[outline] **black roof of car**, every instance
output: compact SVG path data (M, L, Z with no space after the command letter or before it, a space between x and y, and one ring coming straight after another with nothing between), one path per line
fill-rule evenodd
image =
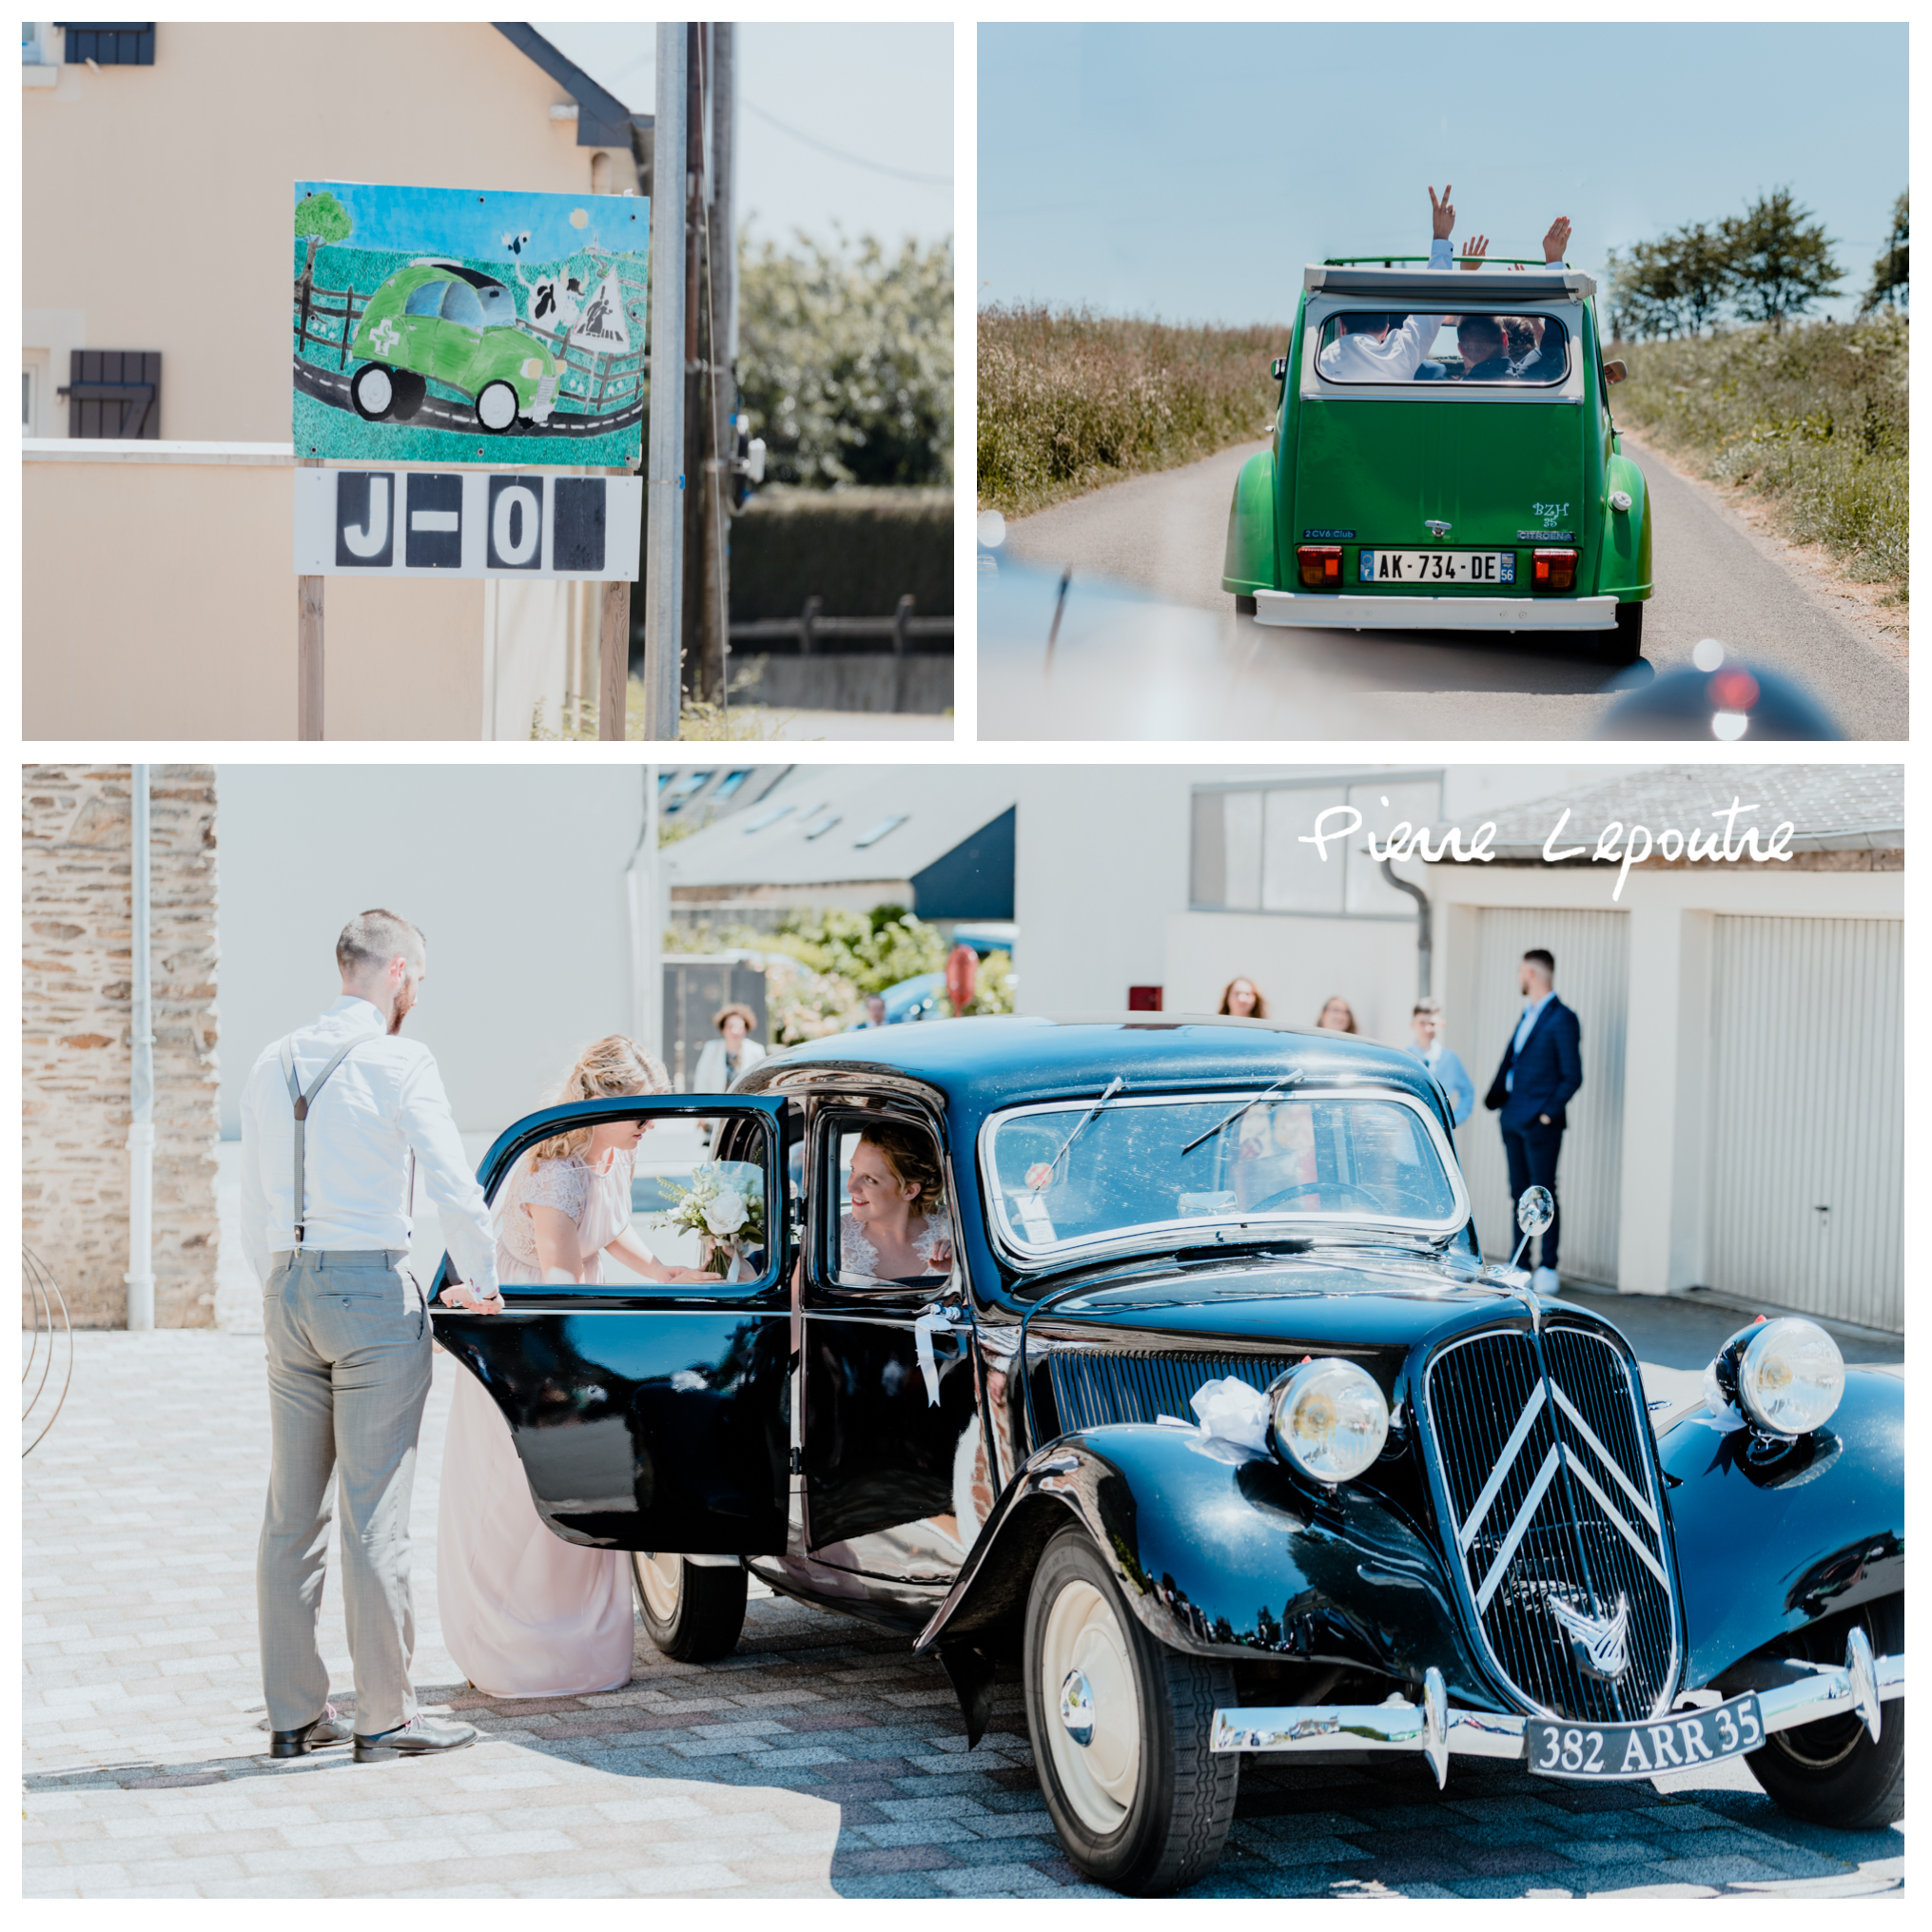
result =
M1097 1095L1117 1075L1124 1081L1123 1094L1247 1085L1261 1086L1296 1068L1308 1082L1328 1084L1359 1082L1398 1087L1434 1106L1435 1083L1418 1061L1402 1051L1352 1036L1214 1016L1134 1013L1073 1018L987 1017L911 1024L848 1032L775 1051L739 1083L740 1091L818 1083L831 1071L897 1074L936 1088L949 1109L972 1118L1026 1102Z

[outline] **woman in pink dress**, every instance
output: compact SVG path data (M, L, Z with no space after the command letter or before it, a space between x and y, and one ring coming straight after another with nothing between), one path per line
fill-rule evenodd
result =
M628 1567L621 1552L566 1543L541 1523L505 1419L476 1377L465 1371L457 1376L446 1443L439 1514L438 1588L444 1644L476 1688L502 1697L576 1695L622 1688L632 1675L634 1619ZM600 1281L605 1253L634 1273L660 1280L715 1279L698 1271L668 1266L649 1254L630 1226L634 1156L649 1123L631 1120L556 1136L522 1157L495 1204L499 1281L531 1284ZM587 1049L564 1083L558 1103L669 1092L666 1071L623 1036L610 1036Z

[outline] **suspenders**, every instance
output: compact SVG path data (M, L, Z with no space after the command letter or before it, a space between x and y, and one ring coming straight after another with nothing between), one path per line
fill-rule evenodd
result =
M291 1039L285 1039L281 1043L280 1059L293 1106L294 1124L293 1204L295 1247L299 1251L303 1245L305 1230L305 1122L316 1097L344 1058L369 1036L350 1040L332 1056L304 1093L295 1069ZM413 1215L416 1158L413 1147L409 1154L406 1219L413 1231Z

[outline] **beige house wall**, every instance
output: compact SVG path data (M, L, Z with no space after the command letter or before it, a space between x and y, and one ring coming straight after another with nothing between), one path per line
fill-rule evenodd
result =
M77 1327L117 1327L125 1324L129 1201L127 1135L130 1120L132 790L129 766L29 766L23 771L22 1239L50 1270ZM157 766L150 772L150 907L154 1079L153 1261L156 1326L209 1326L213 1322L218 1231L214 1187L218 1121L216 783L211 766Z
M163 356L161 437L171 439L286 441L291 421L287 320L293 273L292 183L303 178L570 193L590 191L599 150L576 146L576 121L550 118L572 98L488 23L166 23L158 25L154 66L98 68L64 62L56 86L23 90L23 347L50 353L52 384L66 383L68 348L159 350ZM636 184L630 154L610 153L599 175L617 193ZM49 397L38 433L66 436L66 407Z
M292 458L232 461L73 460L65 448L58 460L30 459L23 464L23 733L29 740L263 740L296 736L296 579L292 567ZM340 576L325 579L325 736L331 740L475 740L484 735L485 581L368 581ZM518 638L504 635L498 654L506 677L515 676ZM541 625L530 627L527 651L542 649Z

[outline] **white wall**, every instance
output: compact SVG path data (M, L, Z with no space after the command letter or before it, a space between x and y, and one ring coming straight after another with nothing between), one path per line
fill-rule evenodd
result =
M1060 1015L1124 1009L1129 986L1164 983L1167 920L1188 906L1190 789L1198 769L1176 766L1072 766L1017 767L1015 910L1019 930L1019 1008L1029 1013Z
M429 977L407 1029L435 1050L460 1129L492 1135L529 1109L566 1069L577 1045L634 1025L632 944L625 874L642 828L644 771L639 766L526 767L403 764L383 767L223 765L219 773L221 1109L224 1137L237 1135L240 1088L262 1047L324 1008L340 993L332 948L342 925L357 911L382 905L419 923L429 939Z
M1121 1010L1131 985L1162 985L1166 1010L1213 1010L1228 979L1240 972L1261 983L1273 1012L1311 1025L1325 996L1337 991L1354 1002L1362 1029L1393 1043L1406 1042L1415 988L1414 920L1385 923L1267 914L1189 913L1190 799L1196 783L1374 771L1376 767L1152 765L1139 767L1077 765L1017 768L1016 917L1021 929L1020 1005L1028 1013ZM1601 783L1620 767L1501 765L1448 768L1443 784L1443 815L1472 835L1481 819L1517 802ZM1404 868L1420 883L1424 868Z

